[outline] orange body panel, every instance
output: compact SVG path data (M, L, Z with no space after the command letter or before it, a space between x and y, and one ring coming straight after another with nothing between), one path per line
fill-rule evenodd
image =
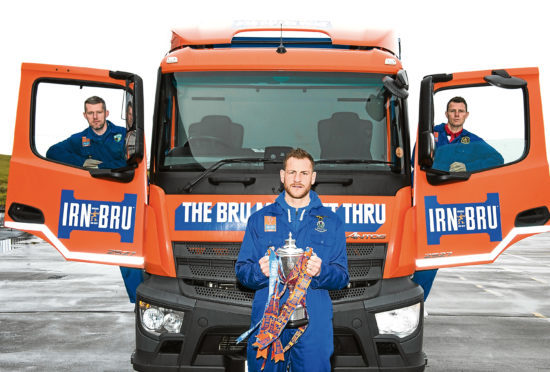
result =
M271 71L330 71L353 72L365 72L395 74L401 67L400 61L393 55L387 52L377 50L356 52L348 50L328 49L315 51L300 49L290 49L286 54L279 54L275 52L275 48L271 49L237 48L217 49L213 50L184 48L167 55L161 65L163 73L182 71L252 71L256 70ZM369 66L368 71L365 71L365 66ZM170 63L167 58L171 58Z
M163 190L156 186L150 186L149 205L147 209L147 223L145 253L145 267L147 272L158 275L175 277L175 271L172 248L168 223L168 216L166 210L166 199Z
M378 30L374 29L368 30L336 29L331 29L327 30L313 27L296 27L280 26L265 27L243 26L239 27L233 26L206 29L197 27L180 28L172 31L171 50L189 45L200 45L229 44L235 35L243 32L268 31L281 32L281 27L283 32L292 32L297 31L322 33L331 39L334 45L347 45L373 47L377 47L391 51L396 55L398 48L393 31L389 30Z

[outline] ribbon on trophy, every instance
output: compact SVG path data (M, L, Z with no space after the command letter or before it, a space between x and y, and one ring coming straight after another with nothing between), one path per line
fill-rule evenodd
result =
M312 254L312 248L307 249L293 268L287 278L286 283L297 280L294 289L289 295L287 301L279 308L279 300L284 294L288 286L287 284L279 291L279 285L280 281L278 273L278 268L279 262L272 246L268 251L270 272L268 301L261 321L244 333L237 340L237 344L248 337L259 325L260 329L256 337L256 342L252 345L258 348L256 358L265 358L261 368L263 371L271 348L271 359L276 363L280 361L284 361L284 354L296 343L307 327L307 324L299 327L287 345L283 348L280 338L281 333L287 324L295 309L300 304L305 308L305 295L312 278L306 273L307 267L307 263Z

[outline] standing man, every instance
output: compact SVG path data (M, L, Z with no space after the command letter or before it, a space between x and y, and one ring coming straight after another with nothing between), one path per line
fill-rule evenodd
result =
M297 247L312 247L313 254L307 263L306 273L312 278L305 295L305 300L309 323L303 334L284 355L284 360L276 362L271 359L271 351L266 359L257 358L258 349L253 345L256 340L258 328L250 335L247 350L248 367L250 371L260 371L265 361L264 371L286 371L289 363L293 372L308 371L330 371L330 360L333 350L332 305L328 291L340 289L346 286L349 282L344 224L330 209L323 206L318 196L311 188L315 181L314 162L310 154L301 149L294 149L286 155L280 177L284 190L273 204L267 206L252 215L248 221L244 238L235 268L237 277L242 284L256 291L252 307L251 324L256 325L261 321L268 301L269 285L269 257L265 255L269 246L282 247L291 232ZM283 347L287 346L298 330L285 328L279 336ZM279 303L284 304L288 297L288 289Z
M47 158L68 164L90 168L98 168L107 169L120 168L126 166L125 149L124 145L126 129L115 125L106 119L109 114L104 100L96 95L85 100L83 116L90 126L81 132L72 135L68 138L50 147L46 154ZM141 269L120 267L121 274L131 303L135 303L137 286L143 281L143 274Z
M501 154L481 138L473 133L463 128L465 121L469 115L466 100L462 97L457 96L449 100L445 114L448 120L447 123L443 123L434 127L434 134L436 146L432 168L452 172L470 172L502 165L504 160ZM413 280L424 289L424 300L426 301L436 275L437 269L418 271L414 273Z

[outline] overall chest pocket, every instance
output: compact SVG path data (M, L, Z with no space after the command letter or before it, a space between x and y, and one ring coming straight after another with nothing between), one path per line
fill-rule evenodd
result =
M267 233L258 238L259 248L265 252L267 252L267 251L270 246L274 246L276 251L280 246L282 246L281 242L277 238L277 234L275 233Z
M329 250L333 247L335 243L335 239L326 232L319 232L315 231L315 232L311 234L309 246L311 246L316 254L318 254L321 252L325 252Z

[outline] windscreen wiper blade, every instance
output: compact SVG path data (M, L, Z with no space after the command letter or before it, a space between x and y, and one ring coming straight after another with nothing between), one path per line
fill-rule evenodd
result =
M191 181L186 184L179 192L183 191L189 193L195 185L222 166L227 164L240 163L252 163L256 162L269 163L273 163L282 162L276 160L261 158L231 158L227 159L223 159L215 163L211 166L203 171L200 175Z

